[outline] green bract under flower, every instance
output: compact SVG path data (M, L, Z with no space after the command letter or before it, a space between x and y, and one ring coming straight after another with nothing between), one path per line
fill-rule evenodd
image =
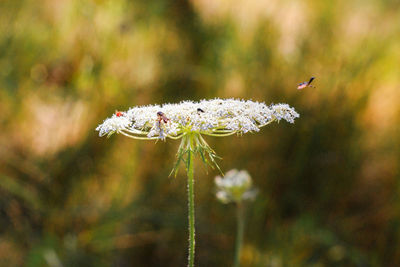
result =
M153 105L137 107L134 107L125 112L120 112L107 119L95 129L99 132L99 136L109 136L115 133L123 134L132 138L146 140L171 138L176 139L191 133L215 136L225 136L237 133L241 134L249 132L257 132L262 127L273 121L285 120L291 123L300 116L293 108L286 104L277 104L268 106L264 103L247 100L229 99L214 99L210 100L203 100L198 102L186 101L176 104ZM163 115L162 119L159 114Z

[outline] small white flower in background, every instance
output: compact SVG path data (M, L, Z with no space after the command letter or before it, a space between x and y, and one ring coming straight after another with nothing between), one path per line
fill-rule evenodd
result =
M243 170L239 171L234 168L226 173L224 177L219 176L215 177L215 183L217 187L217 191L216 195L219 200L223 203L227 203L234 202L238 203L244 200L254 200L258 192L257 190L252 187L252 181L251 177L247 171Z
M300 116L293 108L286 104L277 104L268 106L264 103L247 100L229 99L221 99L217 98L210 100L202 100L198 102L186 101L176 104L152 105L146 106L134 107L125 112L118 112L106 120L95 129L99 132L99 136L110 136L114 133L119 133L133 138L150 140L151 139L179 138L187 134L194 133L215 136L225 136L237 133L241 134L249 132L258 132L260 128L268 124L273 121L285 120L291 123ZM165 114L169 121L159 120L158 113Z

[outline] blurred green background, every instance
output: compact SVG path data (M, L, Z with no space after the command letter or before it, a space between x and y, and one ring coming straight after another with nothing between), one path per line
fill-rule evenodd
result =
M176 179L169 177L179 141L158 142L134 141L115 134L110 139L98 138L95 127L116 110L125 110L132 106L220 97L234 97L274 103L289 103L302 115L294 125L286 123L274 124L258 133L222 138L206 138L209 143L223 159L219 163L224 171L235 168L248 170L261 192L255 202L248 206L242 266L400 266L400 126L400 2L392 0L319 1L281 0L194 0L156 1L100 0L1 0L0 8L0 266L185 266L187 262L187 204L185 172L181 172ZM208 170L198 161L196 165L196 266L232 266L235 226L235 207L216 202L213 179L217 172ZM295 90L298 83L306 80L316 76L315 88Z

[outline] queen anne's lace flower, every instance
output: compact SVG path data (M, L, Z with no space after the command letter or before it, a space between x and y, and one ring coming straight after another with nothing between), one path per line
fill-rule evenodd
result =
M214 136L225 136L237 133L241 134L249 132L257 132L262 127L273 121L279 121L283 119L291 123L300 116L293 108L286 104L277 104L268 106L264 103L233 99L218 99L204 100L198 102L186 101L176 104L153 105L137 107L133 107L126 112L120 112L107 119L95 129L99 132L99 136L110 135L114 133L120 133L133 138L142 139L164 139L167 137L175 139L179 138L189 133L195 133ZM166 122L160 119L158 113L162 112L168 119Z
M224 177L216 176L215 181L218 190L216 196L222 203L239 202L243 200L251 200L255 198L257 194L257 190L252 187L252 180L248 172L244 170L239 171L235 169L231 169L233 170L228 171Z
M291 123L300 116L295 110L286 104L280 104L268 106L264 103L233 99L213 99L196 102L186 101L176 104L152 105L132 108L125 112L118 111L112 117L107 119L96 128L100 136L110 136L115 133L122 134L131 138L144 140L161 139L165 140L167 137L173 139L182 139L177 154L177 159L171 174L175 172L175 177L181 162L185 163L188 179L189 227L189 262L188 266L192 267L194 263L195 231L194 226L194 158L196 154L204 163L217 168L222 172L216 162L217 155L204 139L202 135L216 136L220 137L251 132L258 132L260 128L274 121L286 120ZM247 180L249 174L236 177L232 180L219 178L215 181L220 188L219 198L224 201L237 201L253 197L255 193L249 189L252 183Z

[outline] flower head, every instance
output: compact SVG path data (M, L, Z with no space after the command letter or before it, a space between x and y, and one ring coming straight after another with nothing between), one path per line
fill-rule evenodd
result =
M235 169L231 169L233 170L228 171L224 177L216 176L215 181L218 190L216 194L217 198L223 203L227 203L234 202L238 203L244 200L251 200L255 198L257 194L257 190L252 187L252 180L248 172L244 170L239 171Z
M134 107L125 112L118 111L96 128L100 136L108 135L108 137L115 133L122 134L131 138L143 140L156 140L160 139L165 140L167 137L173 139L182 139L177 155L177 161L173 171L175 170L175 175L181 161L186 162L185 157L192 153L200 155L203 162L212 166L219 168L215 160L217 155L206 142L202 136L203 135L215 136L220 137L235 134L243 134L249 132L258 132L261 127L265 126L274 121L286 120L291 123L300 116L293 108L286 104L277 104L268 106L264 103L247 100L229 99L221 99L217 98L210 100L202 100L198 102L186 101L176 104L153 105Z
M186 101L176 104L153 105L137 107L133 107L126 112L120 112L107 119L95 129L99 132L99 136L110 135L114 133L120 133L138 139L164 139L168 137L174 139L179 138L188 133L196 133L215 136L224 136L234 134L241 134L249 132L257 132L262 127L273 121L279 121L283 119L291 123L300 116L297 112L287 104L279 104L268 106L264 103L247 100L227 99L218 99L204 100L198 102ZM164 114L161 120L160 114Z

